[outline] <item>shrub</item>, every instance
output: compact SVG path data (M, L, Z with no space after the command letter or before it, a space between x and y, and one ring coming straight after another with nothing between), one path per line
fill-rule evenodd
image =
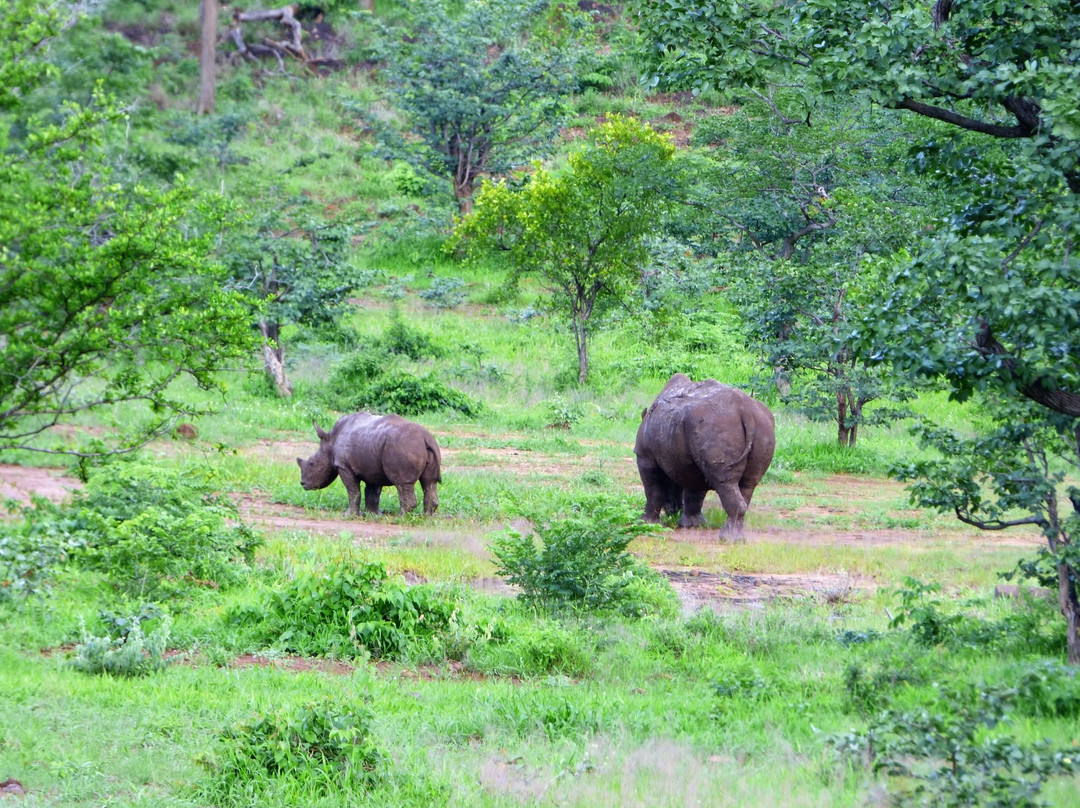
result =
M102 614L103 622L110 623L113 630L104 636L95 636L88 633L84 621L81 625L81 642L76 646L74 659L70 663L75 670L90 674L106 674L123 677L138 677L153 674L166 668L169 662L164 656L170 634L171 622L168 616L162 617L160 611L144 609L142 613L120 618L114 615ZM148 634L144 633L142 623L153 619L161 619L159 625Z
M286 651L304 654L354 657L368 653L373 657L399 658L416 645L432 638L447 627L455 610L455 602L427 586L407 586L389 581L385 567L378 562L358 563L339 559L325 569L301 574L283 587L269 592L260 606L241 609L229 616L232 622L253 627L256 641L276 646Z
M53 570L68 560L69 540L57 526L58 507L47 501L39 498L35 503L35 508L23 508L21 512L24 518L16 522L0 521L0 603L41 595L45 590Z
M221 587L241 582L260 540L248 527L239 522L235 505L212 492L210 476L197 470L147 466L136 463L113 463L92 472L84 489L75 493L72 504L61 508L38 508L26 514L35 531L62 535L70 548L72 561L82 567L102 572L121 593L137 598L153 600L185 594L196 587Z
M1004 808L1039 805L1037 798L1047 778L1080 771L1080 765L1069 750L1054 750L1045 742L1027 745L999 732L1016 691L1006 688L941 688L936 703L915 711L883 710L870 724L866 732L852 732L830 740L843 755L869 761L875 772L883 771L898 778L893 803L900 806L932 805L947 808L973 805Z
M406 417L443 409L455 410L468 417L475 417L483 411L481 403L458 391L445 385L433 374L421 378L402 371L385 375L360 392L356 399L355 409L362 409L394 413Z
M382 756L372 735L373 713L362 707L313 704L297 709L282 709L268 716L258 716L238 723L219 733L219 745L214 758L200 762L212 773L212 779L201 788L214 801L252 803L243 797L263 790L276 778L290 778L301 789L318 793L343 792L372 783Z
M591 515L545 521L535 528L543 546L538 548L532 536L525 536L513 529L500 533L490 547L497 560L497 572L511 584L521 587L523 600L547 607L622 608L632 612L638 611L631 585L641 579L648 580L652 571L625 551L628 543L641 533L651 530L620 509L602 506Z
M438 277L433 279L428 289L418 292L419 296L432 306L442 309L455 307L461 304L465 299L465 282L459 277Z
M384 333L379 343L388 353L404 355L415 361L427 358L437 359L445 356L445 350L428 335L407 325L399 316L395 315L390 326Z

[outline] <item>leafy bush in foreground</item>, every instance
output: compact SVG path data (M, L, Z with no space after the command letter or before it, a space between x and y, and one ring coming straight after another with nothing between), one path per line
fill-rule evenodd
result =
M93 471L84 489L75 493L71 505L52 506L42 503L24 514L29 534L58 538L68 548L73 564L103 573L122 594L148 601L183 595L197 587L224 587L241 582L260 539L238 520L236 506L213 492L209 474L196 470L117 462Z
M407 586L388 580L388 574L381 562L353 563L342 559L333 563L324 570L302 573L286 585L267 594L262 604L237 611L230 617L234 623L253 627L255 641L300 654L354 657L367 653L374 657L396 658L448 626L456 604L427 586Z
M523 600L550 607L613 608L635 615L678 612L678 600L669 584L650 568L633 557L626 549L631 540L651 529L617 508L602 507L591 515L541 522L535 530L543 545L538 548L532 535L525 536L513 529L500 533L490 547L497 560L497 572L511 584L521 587Z
M371 784L381 755L372 737L373 714L365 708L328 706L320 704L293 710L280 710L270 716L259 716L236 724L220 733L220 744L214 759L201 761L212 774L210 782L203 784L202 790L218 804L250 804L251 792L261 792L275 780L289 779L294 790L313 795L347 791L354 786Z
M141 622L161 615L159 611L152 615L123 618L124 627L117 636L94 636L88 632L84 622L81 627L82 640L76 648L76 654L71 663L72 667L84 673L131 677L150 675L167 667L169 663L164 656L170 634L171 622L167 616L163 618L157 627L148 634L144 633ZM121 623L114 621L114 627Z

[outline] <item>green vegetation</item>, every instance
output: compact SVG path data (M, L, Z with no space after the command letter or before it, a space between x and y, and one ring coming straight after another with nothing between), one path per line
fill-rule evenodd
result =
M657 806L1074 805L1079 787L1080 683L1058 594L1075 592L1076 417L1045 410L1075 394L1074 146L1074 12L1061 3L896 5L809 3L720 6L670 0L631 20L617 4L380 2L364 13L342 0L299 9L310 61L236 58L222 19L215 114L197 117L199 4L156 0L51 5L19 1L0 6L0 319L0 433L0 492L16 498L0 527L0 777L20 780L30 806ZM643 497L631 447L642 412L674 371L739 385L775 410L778 451L748 514L745 544L717 540L722 513L710 495L701 532L638 524ZM344 488L302 490L294 458L315 448L313 428L359 407L410 414L435 433L444 454L437 515L397 515L397 493L387 486L380 515L346 517ZM920 115L934 87L951 94L955 116L1038 114L1035 136L996 141ZM478 193L475 216L453 221L471 195L450 182L458 165L502 180ZM471 155L489 162L453 162L447 121L477 124ZM587 376L572 358L580 335L571 305L590 295ZM647 49L671 67L653 84L638 82ZM98 456L155 437L129 458ZM266 22L246 41L281 38ZM470 227L473 256L452 252Z

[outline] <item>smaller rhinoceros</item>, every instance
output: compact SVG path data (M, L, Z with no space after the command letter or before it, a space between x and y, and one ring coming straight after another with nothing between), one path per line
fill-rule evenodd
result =
M681 511L679 527L694 527L704 523L701 508L708 490L715 490L728 517L720 535L737 539L742 535L744 518L754 491L771 463L775 447L774 419L768 408L739 389L711 380L692 382L685 374L675 373L649 408L643 412L634 449L646 499L644 521L658 522L661 510L671 513Z
M436 486L441 480L441 451L435 439L425 427L395 415L378 416L362 412L341 417L328 434L315 423L315 429L320 441L319 451L306 460L296 458L301 471L301 485L307 490L326 488L340 475L349 497L349 513L359 515L361 481L364 485L364 511L378 513L382 487L393 484L398 490L401 514L416 509L415 483L420 480L425 514L433 514L438 506Z

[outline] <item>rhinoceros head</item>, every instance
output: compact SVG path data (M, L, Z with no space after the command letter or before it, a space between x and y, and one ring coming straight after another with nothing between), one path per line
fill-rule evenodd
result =
M322 489L328 486L338 477L338 472L332 461L332 455L329 433L324 432L316 423L315 428L320 440L320 449L307 460L297 457L296 459L301 471L301 485L306 490Z

